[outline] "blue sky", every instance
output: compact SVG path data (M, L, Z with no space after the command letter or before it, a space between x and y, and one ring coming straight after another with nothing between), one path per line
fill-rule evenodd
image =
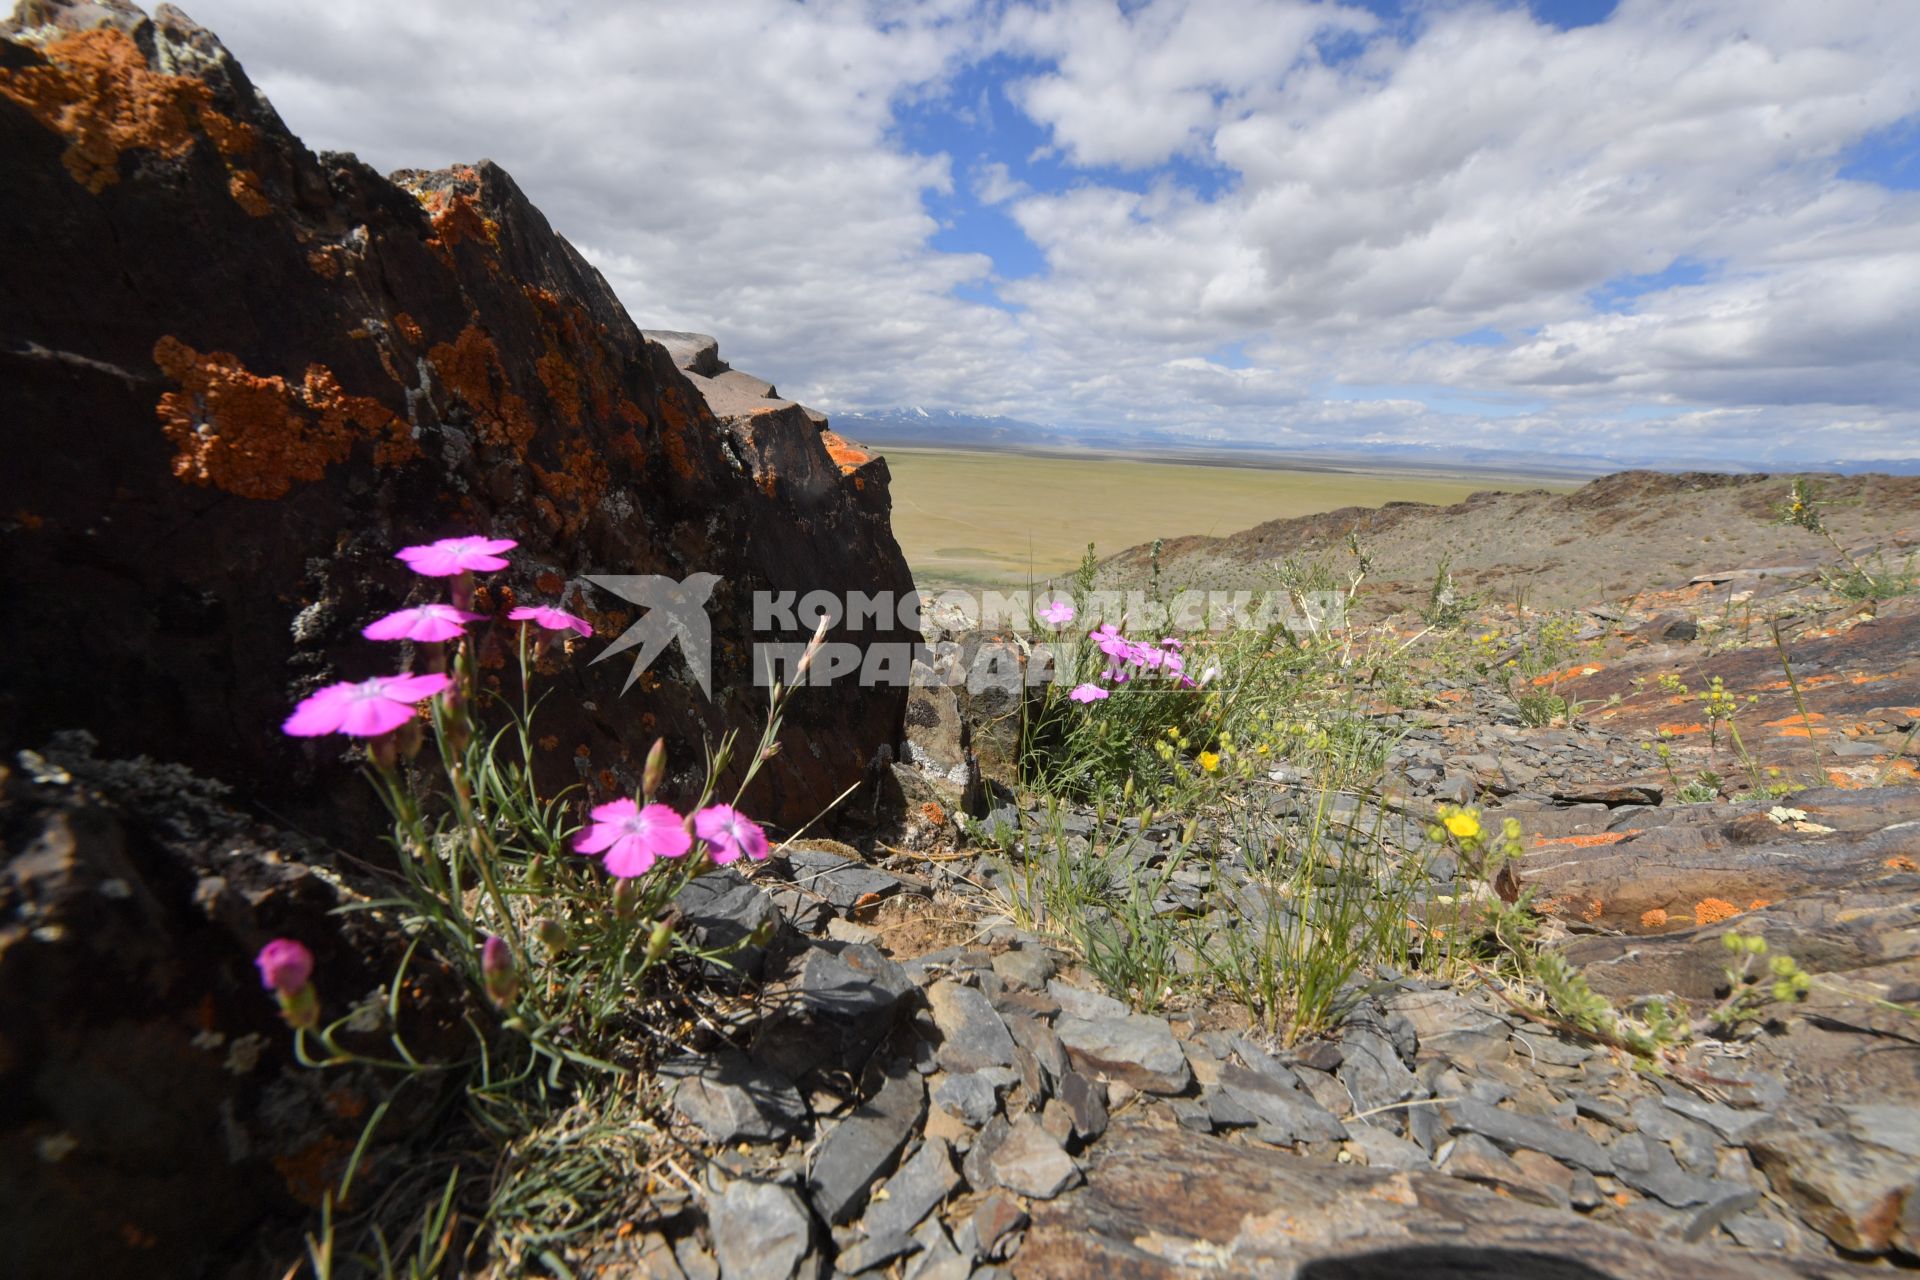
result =
M732 360L832 414L919 405L1191 442L1603 452L1622 461L1774 464L1920 457L1920 71L1920 3L1855 0L1306 0L740 0L704 6L577 0L552 8L495 0L335 0L320 6L209 0L188 7L223 38L311 146L357 151L382 169L497 159L608 277L642 325L713 331Z

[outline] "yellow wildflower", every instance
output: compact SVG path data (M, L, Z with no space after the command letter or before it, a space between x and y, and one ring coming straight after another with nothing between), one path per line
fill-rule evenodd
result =
M1482 832L1481 824L1471 813L1460 812L1447 816L1444 820L1445 828L1455 837L1462 840L1477 838Z
M1197 755L1197 761L1203 770L1209 773L1217 772L1221 763L1221 757L1217 752L1203 751Z

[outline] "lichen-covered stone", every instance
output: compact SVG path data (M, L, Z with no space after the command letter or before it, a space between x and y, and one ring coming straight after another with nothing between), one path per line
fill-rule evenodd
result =
M644 338L598 273L552 228L506 173L490 163L382 178L348 154L313 154L294 137L215 38L167 5L150 19L125 1L28 0L0 30L0 140L8 193L0 205L0 416L8 425L8 464L0 470L0 577L39 610L39 625L14 636L0 680L0 717L29 741L66 727L87 726L112 750L186 762L323 832L365 834L374 819L370 798L334 743L294 744L276 731L292 703L322 680L364 676L394 656L370 652L358 628L426 588L392 557L398 546L469 531L519 540L513 567L486 585L480 631L487 678L510 677L513 601L559 604L592 620L601 635L543 664L549 689L534 764L551 785L584 781L596 797L631 791L652 738L665 734L678 769L697 768L703 743L759 718L755 641L804 642L806 632L755 633L751 605L755 591L909 593L912 580L888 525L887 470L795 410L717 418L665 349ZM842 683L832 696L796 697L786 717L785 750L746 798L755 816L796 825L814 817L898 737L906 689ZM677 580L713 573L711 701L674 646L626 693L629 662L588 663L640 611L587 582L588 575L661 575ZM833 636L857 645L918 639L889 612L878 625ZM683 772L665 798L691 799Z

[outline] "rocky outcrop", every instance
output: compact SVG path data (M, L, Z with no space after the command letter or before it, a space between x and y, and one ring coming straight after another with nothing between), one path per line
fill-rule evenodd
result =
M173 765L97 759L79 735L0 761L0 1109L0 1273L15 1276L198 1275L210 1257L232 1260L258 1243L262 1219L293 1230L336 1184L374 1109L392 1094L392 1105L368 1144L363 1187L378 1187L410 1159L404 1141L427 1137L443 1084L428 1076L395 1093L391 1074L363 1069L323 1072L302 1069L251 960L263 943L283 935L308 944L329 1021L365 1002L366 1034L348 1037L356 1051L391 1056L381 995L409 946L401 924L327 869L325 851L236 811L224 790ZM471 1045L460 985L437 959L416 955L399 1002L401 1032L411 1047L432 1060L456 1056Z
M179 760L334 833L364 829L338 801L361 791L332 750L295 747L275 731L288 706L320 680L375 674L358 627L421 588L391 556L403 544L468 531L519 540L515 566L483 600L498 615L513 600L559 603L592 619L603 636L556 671L537 766L553 784L584 780L597 795L631 787L652 736L668 735L676 762L698 762L701 742L759 718L754 641L806 638L752 631L755 591L909 592L910 575L890 531L886 464L829 434L787 401L716 415L703 388L635 327L602 278L548 223L504 171L489 163L382 178L349 155L308 152L212 35L165 4L149 20L128 4L25 0L0 37L0 410L11 434L0 490L0 571L10 605L36 615L13 639L0 684L0 738L24 744L58 728L89 727L109 750ZM898 736L905 690L851 687L798 695L787 716L786 750L749 800L757 813L793 824L813 817ZM635 607L587 583L588 574L690 576L714 574L712 701L674 647L627 693L628 662L586 660L639 616ZM835 639L910 642L914 634L886 621ZM483 655L496 663L512 645L502 625Z
M645 330L642 335L666 348L673 360L700 393L714 416L724 419L749 417L762 412L780 413L794 408L815 426L823 428L829 423L825 414L780 397L774 385L749 373L733 369L719 354L718 340L710 335L672 330Z

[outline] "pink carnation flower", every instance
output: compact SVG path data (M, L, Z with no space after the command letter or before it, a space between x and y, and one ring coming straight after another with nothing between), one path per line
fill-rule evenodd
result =
M516 540L468 536L442 539L432 543L407 547L396 553L396 557L406 562L413 571L424 576L445 577L462 573L492 571L506 568L508 561L500 554L517 546Z
M1074 606L1069 600L1057 599L1038 612L1037 617L1055 630L1072 622L1077 615Z
M1088 635L1104 655L1118 662L1124 662L1132 660L1134 644L1123 636L1113 624L1108 623Z
M255 962L261 976L263 987L285 996L292 996L308 986L314 966L314 959L310 951L300 942L283 937L268 942L256 956Z
M511 609L507 617L516 621L532 621L542 628L552 631L573 630L582 636L592 636L593 628L587 620L554 607L540 606L521 606Z
M1068 695L1071 700L1082 703L1089 703L1110 697L1109 691L1093 683L1083 683L1078 686Z
M282 728L290 736L312 737L339 731L353 737L377 737L405 725L414 716L414 704L450 688L451 678L442 672L425 674L378 677L360 682L344 682L322 688L300 702Z
M634 800L625 798L592 808L590 827L575 840L575 850L583 854L604 854L603 862L609 874L619 878L632 878L648 872L659 858L682 857L692 846L692 837L686 830L683 818L667 805L656 803L640 807Z
M430 603L392 613L365 627L362 633L365 638L380 641L410 640L417 642L441 642L464 634L464 623L482 620L485 615L462 610L443 603Z
M714 805L700 811L695 818L695 833L710 846L712 861L722 865L736 861L743 855L755 861L765 860L769 856L768 841L761 827L728 805Z

